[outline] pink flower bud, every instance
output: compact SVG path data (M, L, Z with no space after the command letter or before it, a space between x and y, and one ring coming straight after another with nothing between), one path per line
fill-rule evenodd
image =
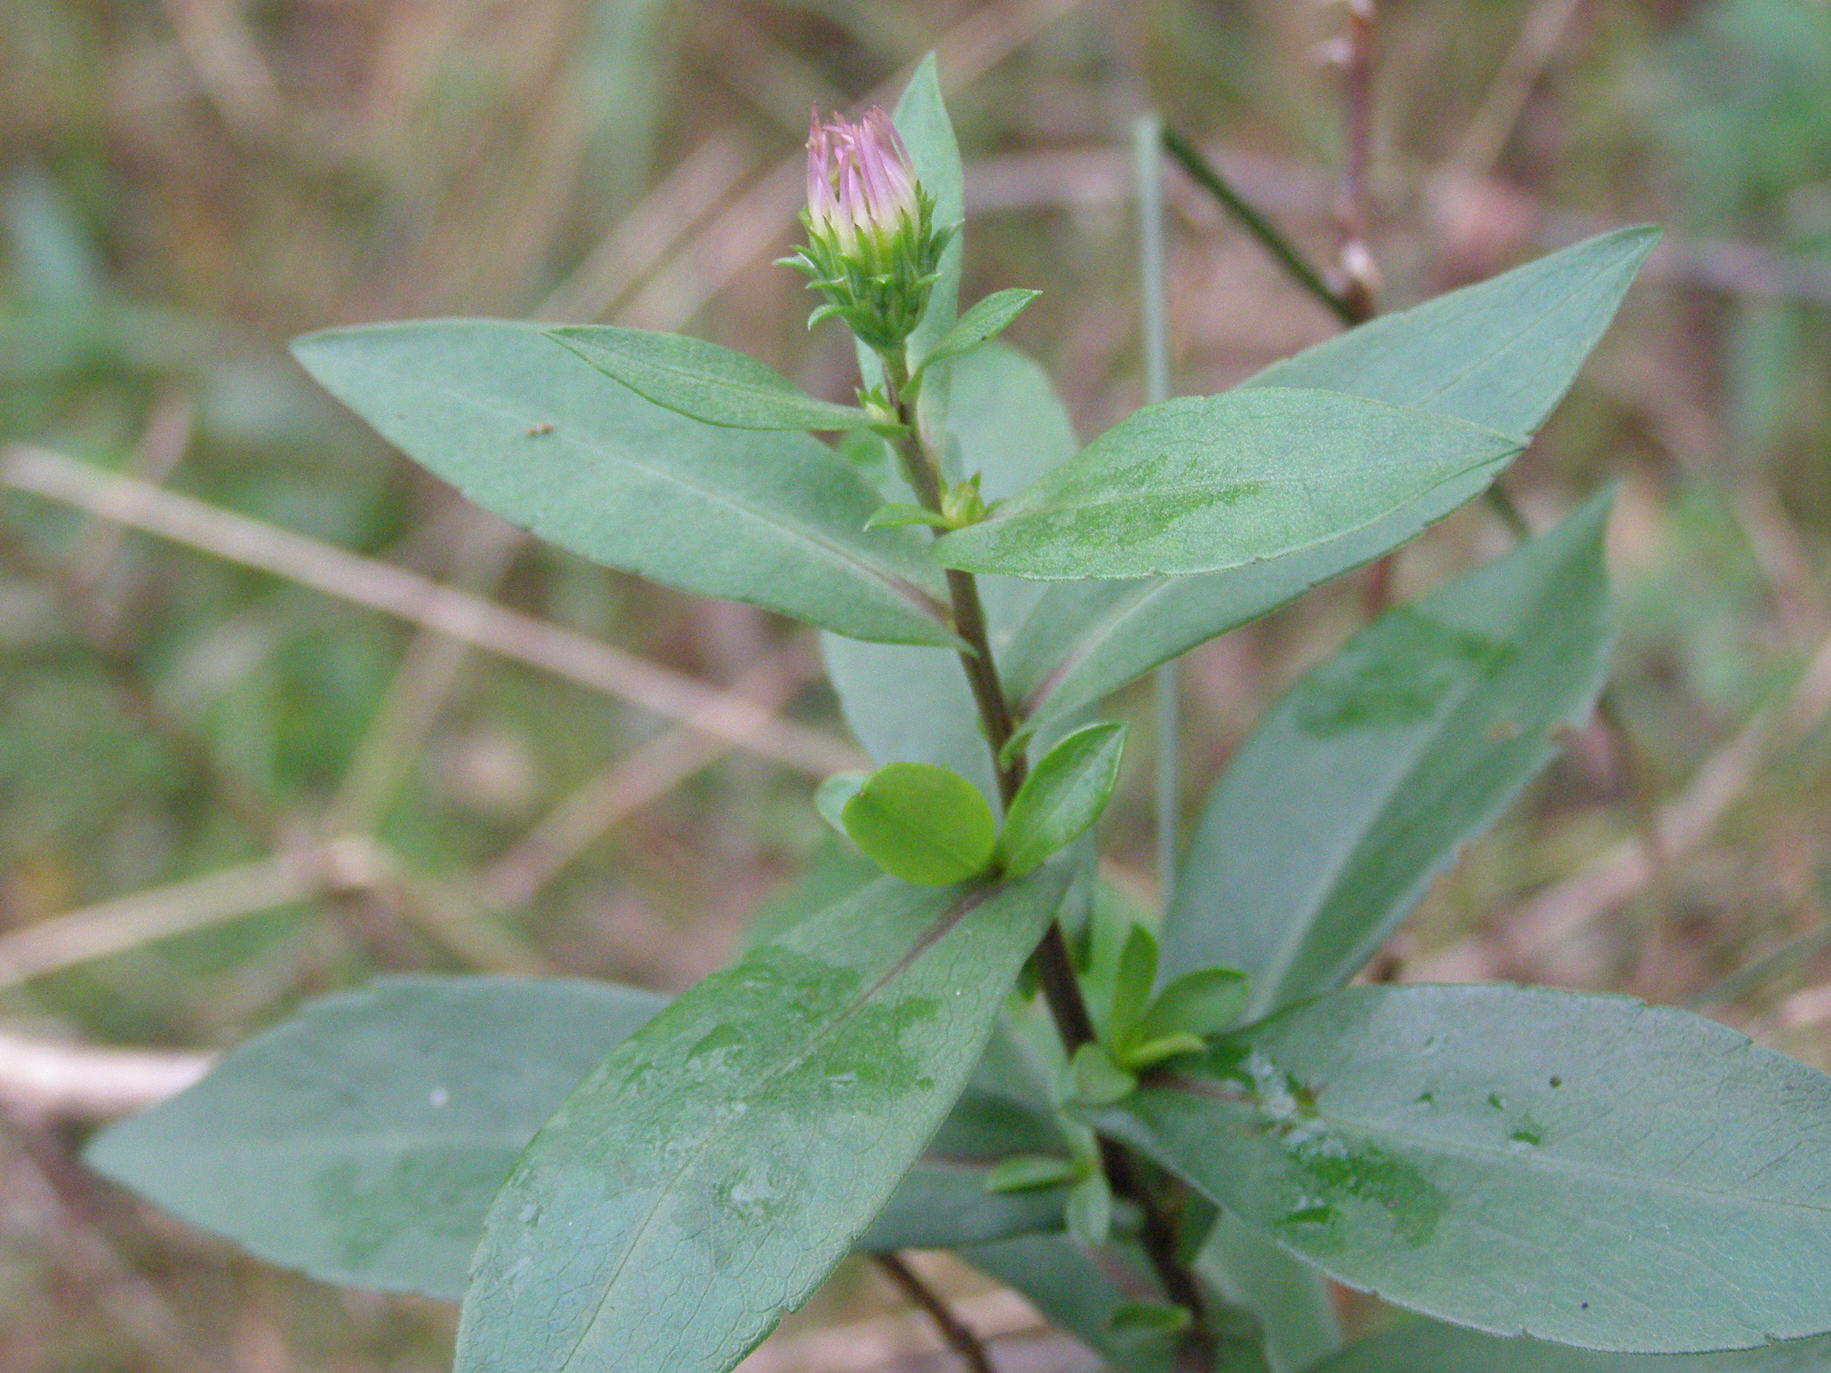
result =
M835 116L823 121L816 110L810 125L807 172L808 214L812 229L831 238L842 253L854 253L869 239L878 247L895 234L916 231L921 213L916 181L906 151L887 114L875 105L857 122Z
M826 299L809 320L841 317L859 339L880 351L900 346L921 320L943 252L957 227L933 224L934 202L917 180L906 149L887 113L875 106L855 121L813 112L807 143L807 205L802 217L809 241L787 262L808 275L810 287Z

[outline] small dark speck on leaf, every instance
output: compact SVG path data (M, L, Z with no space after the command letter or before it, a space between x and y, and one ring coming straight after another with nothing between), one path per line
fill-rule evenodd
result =
M527 437L537 437L553 433L556 427L552 422L541 421L529 426L526 431Z
M1562 1077L1554 1076L1549 1079L1549 1084L1551 1088L1556 1089L1562 1087Z

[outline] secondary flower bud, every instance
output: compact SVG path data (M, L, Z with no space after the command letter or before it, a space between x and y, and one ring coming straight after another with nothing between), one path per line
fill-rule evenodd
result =
M862 341L882 352L899 347L919 323L953 227L934 228L932 197L920 186L894 124L881 108L873 107L857 121L813 115L807 147L807 205L801 216L809 240L789 262L810 276L810 286L827 301L810 317L810 324L837 315Z

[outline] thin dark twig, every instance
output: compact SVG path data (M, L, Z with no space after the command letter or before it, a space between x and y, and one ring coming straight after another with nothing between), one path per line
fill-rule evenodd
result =
M1212 195L1259 243L1292 280L1334 314L1342 323L1350 325L1358 322L1349 301L1332 289L1318 270L1297 250L1288 238L1235 189L1219 170L1190 142L1173 129L1165 128L1161 137L1164 150L1198 186Z
M880 1270L930 1318L946 1342L970 1373L997 1373L988 1351L977 1335L961 1320L943 1298L924 1281L899 1254L892 1252L875 1256L875 1261Z

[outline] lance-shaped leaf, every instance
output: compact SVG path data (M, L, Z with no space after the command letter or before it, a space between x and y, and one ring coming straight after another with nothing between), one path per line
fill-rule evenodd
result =
M489 1206L518 1155L579 1080L666 1002L654 993L607 983L568 980L414 975L381 978L367 988L309 1002L297 1015L237 1047L197 1086L99 1135L85 1154L92 1167L178 1217L235 1241L267 1261L331 1283L459 1300ZM983 1185L997 1155L1019 1149L1060 1147L1043 1120L1018 1108L988 1085L971 1089L860 1241L860 1248L944 1247L1062 1228L1060 1195L990 1196Z
M1006 329L1041 292L1032 289L1012 288L992 293L974 304L935 344L920 362L923 369L953 360L977 349Z
M234 1240L261 1258L335 1284L457 1298L487 1210L517 1154L580 1078L665 1003L657 994L609 984L555 979L400 976L308 1003L298 1014L237 1047L195 1087L101 1134L85 1152L89 1164L180 1218Z
M576 1373L612 1366L635 1373L714 1373L729 1369L814 1289L869 1225L959 1095L1019 967L1054 911L1066 879L1048 869L1011 885L927 892L885 879L751 952L690 990L619 1048L574 1091L532 1142L491 1209L460 1324L456 1367L463 1373L510 1369Z
M779 373L744 353L693 337L613 326L576 326L549 330L548 336L601 372L665 408L713 425L755 430L838 430L869 426L873 418L858 406L837 404L806 395Z
M952 644L939 609L940 582L912 530L862 530L880 501L853 469L808 434L746 432L708 425L659 406L593 369L531 325L475 320L373 326L306 336L294 345L298 358L317 380L403 451L494 513L576 553L693 592L750 602L856 637L899 643Z
M941 92L935 55L931 52L918 64L893 113L893 122L908 152L918 181L934 200L934 219L938 226L959 225L964 217L964 172L958 144ZM956 318L963 257L962 235L957 232L943 253L924 316L909 340L910 353L918 357L949 331Z
M1394 1328L1357 1342L1314 1367L1310 1373L1821 1373L1831 1365L1831 1337L1803 1339L1746 1350L1686 1355L1641 1355L1600 1352L1522 1338L1501 1338L1437 1322L1410 1319Z
M1000 861L1013 875L1031 871L1090 828L1102 813L1117 781L1127 728L1123 723L1105 722L1078 729L1055 744L1040 760L1013 800L998 842Z
M1450 292L1412 308L1385 315L1273 365L1251 379L1251 386L1319 388L1424 409L1512 433L1534 431L1568 391L1574 376L1611 321L1624 294L1661 234L1657 227L1637 226L1602 234L1481 283Z
M1447 481L1502 464L1522 449L1525 440L1457 419L1327 391L1261 387L1214 396L1173 399L1135 411L1058 469L996 508L990 517L937 540L936 556L948 567L1045 579L1116 578L1204 573L1298 552L1373 524Z
M1281 698L1232 758L1194 833L1162 933L1165 969L1172 974L1220 965L1241 968L1253 976L1249 1017L1346 981L1417 902L1428 884L1554 754L1558 730L1586 719L1604 675L1610 633L1602 544L1610 501L1596 497L1554 531L1408 605L1389 611Z
M1334 1278L1434 1317L1482 1329L1619 1352L1672 1353L1750 1347L1831 1330L1831 1079L1694 1015L1619 998L1504 986L1348 988L1298 1005L1221 1040L1205 1058L1187 1059L1096 1119L1100 1127L1136 1147Z
M1568 389L1582 361L1600 337L1656 238L1656 230L1632 229L1610 233L1370 323L1281 362L1247 383L1332 390L1434 411L1510 433L1526 434L1537 428ZM1273 611L1312 587L1392 550L1478 494L1501 469L1483 469L1437 487L1376 524L1285 558L1197 577L1051 585L1017 634L1006 679L1030 711L1051 715L1074 711L1201 642Z

